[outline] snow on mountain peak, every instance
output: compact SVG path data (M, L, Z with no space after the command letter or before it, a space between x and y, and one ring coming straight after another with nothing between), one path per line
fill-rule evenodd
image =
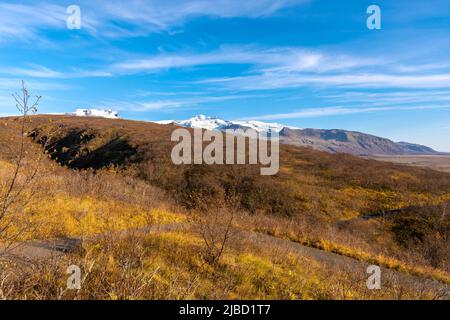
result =
M284 125L277 123L268 123L257 121L235 121L234 123L241 126L253 129L259 132L280 132L283 128L288 127Z
M111 109L104 110L98 109L76 109L76 111L72 113L69 113L69 115L79 116L86 117L99 117L113 119L120 119L119 114Z
M225 120L215 117L211 117L203 115L198 115L186 120L172 120L158 121L155 123L164 124L173 124L182 126L190 128L200 128L210 130L215 130L238 129L253 129L259 132L279 132L287 126L281 124L275 123L268 123L257 121L231 121Z
M202 128L210 130L219 130L223 127L228 125L228 122L214 117L210 117L203 115L199 115L186 120L178 121L177 124L187 127L196 128Z

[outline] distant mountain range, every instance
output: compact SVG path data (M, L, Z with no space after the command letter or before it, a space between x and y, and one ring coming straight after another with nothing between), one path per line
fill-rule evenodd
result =
M279 132L285 128L298 129L294 127L288 127L284 125L276 123L268 123L257 121L233 121L223 120L219 118L213 117L208 117L204 115L199 115L186 120L172 120L158 121L155 123L164 124L169 124L182 126L192 128L201 128L209 130L218 130L223 131L229 129L253 129L259 132Z
M388 139L375 136L363 133L336 129L329 130L317 129L294 129L284 128L280 133L280 138L283 143L299 146L310 146L315 149L335 153L348 153L356 155L402 155L425 154L438 154L438 152L426 146L404 142L394 142Z
M372 135L358 132L336 129L329 130L319 129L303 129L291 127L276 123L268 123L257 121L229 121L214 117L209 117L201 115L185 120L176 120L156 121L160 124L169 124L192 128L201 128L209 130L244 129L252 128L260 132L278 132L279 134L281 143L298 146L303 146L310 147L314 149L334 153L348 153L361 156L368 155L423 155L440 154L431 148L421 145L404 142L395 142L388 139L379 137Z
M174 120L156 121L156 123L168 125L176 125L191 128L202 128L202 129L223 131L230 129L236 130L239 129L253 129L259 132L264 132L269 133L275 132L279 133L280 142L289 145L309 147L317 150L335 153L348 153L359 156L382 155L425 155L442 154L430 148L422 145L405 142L395 142L389 139L363 133L338 129L324 130L326 129L303 129L284 125L277 123L269 123L258 121L233 121L225 120L215 117L210 117L203 115L199 115L186 120ZM89 109L78 109L73 113L68 113L68 115L91 117L101 117L113 119L120 119L119 114L111 110Z

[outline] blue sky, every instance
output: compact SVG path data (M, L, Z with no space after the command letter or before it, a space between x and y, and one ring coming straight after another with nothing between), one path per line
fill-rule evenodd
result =
M256 119L301 127L338 128L361 131L393 139L424 144L442 151L450 151L450 0L409 1L373 0L267 0L237 1L233 0L151 1L25 1L4 1L0 2L0 115L15 114L11 93L18 89L21 79L25 80L32 93L44 96L39 111L43 113L70 112L77 108L111 108L119 111L124 118L146 120L183 119L200 113L229 119ZM366 27L367 7L373 3L381 8L382 30L370 30ZM74 4L81 8L81 30L68 30L66 23L68 6Z

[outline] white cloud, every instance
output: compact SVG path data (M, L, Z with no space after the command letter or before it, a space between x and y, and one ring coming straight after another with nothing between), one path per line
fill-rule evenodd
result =
M37 78L52 78L56 79L73 78L98 77L110 77L113 75L107 71L97 70L80 70L74 69L67 71L63 72L54 70L40 65L32 64L28 64L27 67L2 67L0 70L0 74L11 75L16 77Z
M31 64L26 67L17 68L5 67L1 69L0 73L33 77L54 78L95 77L129 74L156 73L164 70L177 69L224 64L236 65L240 64L248 66L249 72L261 75L292 75L309 72L318 74L364 68L380 62L372 59L335 54L329 54L315 50L309 50L297 47L285 47L267 48L254 45L240 46L224 46L217 50L203 53L162 53L137 59L130 59L115 63L98 70L69 70L64 72L53 70L44 66ZM204 82L221 82L221 79L209 79Z
M140 102L117 102L111 104L111 103L106 102L102 105L111 105L113 104L115 109L120 110L126 110L139 112L150 111L164 111L176 109L181 108L192 107L208 103L220 102L233 100L255 98L261 98L261 95L227 95L225 96L203 96L183 98L171 99L166 99L146 101Z
M4 74L8 74L18 76L22 76L38 78L60 78L64 77L64 74L60 72L52 70L46 67L38 65L30 65L30 68L18 68L6 67L2 68L0 72Z
M256 48L249 46L240 47L234 46L225 46L220 49L212 52L192 54L169 54L165 53L140 59L134 59L115 64L112 68L120 72L141 73L158 71L162 69L184 68L189 67L210 65L217 64L247 64L252 65L262 63L268 65L276 65L282 62L286 55L286 49L266 49Z
M236 90L266 90L292 88L308 86L368 88L450 88L450 74L446 64L433 64L432 69L433 73L427 73L429 67L423 67L412 66L409 73L405 73L406 66L384 57L375 58L320 51L296 47L285 47L267 48L256 46L223 46L216 51L194 54L195 53L178 54L164 53L139 59L132 59L114 64L110 67L110 72L115 74L156 73L162 70L179 69L201 66L224 64L240 64L248 66L246 72L237 76L218 78L205 78L195 82L202 84L213 84Z
M312 118L334 116L355 114L376 112L397 111L426 110L446 109L450 109L450 105L432 106L412 106L404 107L400 106L384 107L364 107L360 108L344 107L339 106L339 107L310 108L288 113L271 114L248 117L239 120L246 120L250 119L257 120L272 120L291 119Z
M239 88L243 90L267 90L291 88L296 88L313 85L325 87L366 88L450 88L450 73L425 75L407 75L372 73L360 73L349 71L339 74L315 74L293 73L279 73L271 72L258 75L209 79L199 82L208 83L223 84L230 88Z
M235 76L216 78L207 78L192 80L193 84L206 84L216 88L239 91L268 90L275 90L311 86L325 88L357 88L376 89L380 88L413 89L441 89L450 88L450 72L446 69L446 65L442 63L442 69L435 65L432 73L418 71L414 73L398 72L398 65L387 59L355 56L296 47L283 47L267 48L255 45L241 46L224 46L217 50L201 53L162 53L137 59L130 59L93 70L72 69L63 71L58 71L39 65L29 65L25 67L3 67L0 72L17 77L21 76L33 78L71 78L94 77L110 77L116 75L155 73L167 70L178 69L225 64L245 66L244 71ZM389 97L391 102L399 101L403 97Z
M96 16L94 20L98 21L98 25L107 26L113 21L121 21L140 26L140 34L151 31L167 29L171 26L181 25L188 20L200 16L204 16L224 18L232 18L239 17L256 18L273 15L281 9L303 3L308 1L302 0L254 0L250 1L230 0L193 0L187 1L173 0L155 1L135 0L123 1L114 0L102 3L98 11L103 13ZM121 31L117 29L116 32Z
M27 40L34 38L39 30L46 29L61 29L65 28L66 15L64 7L57 5L42 4L38 6L33 6L15 3L0 3L0 40L13 39Z
M82 29L98 37L129 37L147 35L153 32L166 31L173 34L171 27L178 26L195 17L204 16L223 18L245 17L250 18L258 18L272 15L284 8L307 2L309 0L254 0L250 1L228 0L192 0L188 1L178 0L159 0L155 1L139 0L114 0L102 1L80 0L75 3L81 8L81 23ZM34 0L26 0L21 3L7 2L0 4L0 40L27 40L36 39L43 30L64 30L66 26L66 20L69 15L66 11L71 2L67 1L63 4L59 1L54 1L56 4L44 3Z
M31 94L35 94L39 95L43 92L58 90L68 90L73 88L72 86L64 84L58 82L46 81L30 80L26 80L25 83ZM0 97L7 97L12 99L11 94L20 90L21 84L22 79L14 78L0 78Z
M448 63L436 62L435 63L419 64L413 64L407 65L401 64L397 66L393 66L393 69L399 72L407 73L422 72L427 72L439 70L443 70L450 69L450 64Z
M121 73L138 73L155 72L165 69L172 69L219 64L245 64L258 67L253 71L265 74L291 74L297 72L315 72L319 73L343 70L356 69L376 65L380 65L382 61L366 58L362 58L338 54L330 54L316 50L307 49L298 47L284 47L266 48L254 45L240 46L228 46L224 45L219 49L211 52L201 53L180 53L176 54L164 53L139 59L132 59L111 65L111 69Z
M362 91L358 92L352 91L335 94L322 95L322 97L330 101L343 103L358 104L368 106L366 105L377 104L377 105L384 104L388 105L393 104L432 103L445 102L450 101L450 91L434 90L416 90L412 91L382 92L372 92Z

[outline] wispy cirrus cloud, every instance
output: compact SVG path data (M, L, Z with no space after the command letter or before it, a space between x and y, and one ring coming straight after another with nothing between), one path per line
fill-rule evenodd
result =
M18 76L23 76L37 78L61 78L65 77L64 73L56 71L46 67L38 65L31 64L27 68L9 67L5 67L1 69L0 73Z
M26 80L27 88L33 91L38 91L61 90L67 90L73 88L69 85L57 82L49 81ZM0 90L8 95L8 96L19 89L20 89L22 79L18 78L0 78Z
M0 73L42 78L94 77L98 76L127 75L153 73L172 70L180 70L195 67L205 67L217 65L244 65L248 67L247 73L254 75L288 75L298 73L322 74L332 72L344 72L350 70L360 70L376 64L387 64L386 60L377 59L334 53L328 53L317 50L308 49L297 47L279 47L269 48L256 45L223 45L218 50L196 53L161 53L140 58L126 59L104 66L96 70L75 70L57 71L41 65L29 64L22 67L5 67L1 69ZM228 79L207 79L203 82L228 82Z
M29 40L43 37L43 31L54 30L66 30L66 21L70 14L67 13L67 7L74 4L80 6L82 14L82 29L94 36L107 38L143 36L155 32L167 31L172 34L181 32L180 28L172 31L173 27L181 26L191 19L203 16L219 18L237 18L241 17L252 18L266 17L272 15L285 8L308 2L308 0L255 0L243 2L236 0L218 0L214 1L204 0L158 0L154 1L138 0L118 1L120 0L98 1L79 0L75 3L71 1L48 1L44 3L36 0L26 0L20 3L8 0L0 4L0 40Z
M103 70L87 70L73 69L62 71L57 71L41 65L32 64L28 64L23 67L4 67L0 69L0 74L11 75L16 77L37 78L47 78L60 79L77 78L100 77L109 77L113 76L111 73Z
M347 88L450 88L450 73L422 75L423 74L405 75L394 74L388 73L384 74L375 72L371 73L367 73L353 72L350 70L340 74L313 74L291 73L278 73L270 72L257 75L217 78L209 79L200 81L200 83L221 84L231 88L239 88L242 90L268 90L292 88L298 88L306 86L335 87L337 86Z
M337 94L328 94L322 96L325 100L342 103L351 104L366 105L376 104L378 105L383 104L387 105L392 104L402 104L435 103L444 103L450 101L450 91L446 90L407 90L409 91L385 92L349 91Z
M21 3L5 2L0 4L0 41L3 40L13 39L18 40L29 40L36 37L40 31L47 29L62 29L66 27L65 25L66 17L65 8L56 4L41 4L40 6Z
M305 109L287 113L268 114L242 118L238 120L247 120L251 119L258 120L284 120L291 119L314 118L334 116L340 116L353 114L370 113L378 112L397 111L427 110L435 110L450 109L450 105L434 105L430 106L424 105L418 105L416 106L409 106L373 107L344 107L346 106L330 107L308 108Z
M71 14L67 12L68 7L74 3L63 1L44 2L27 0L20 3L8 0L0 4L0 42L11 41L23 41L30 42L40 40L35 45L43 43L49 44L55 42L45 33L54 31L67 32L67 19ZM91 15L87 14L82 16L82 26L83 30L92 35L96 34L96 29L99 25L99 22L93 19Z
M183 108L195 107L204 104L210 103L253 98L261 98L261 95L235 95L213 96L200 96L193 97L178 98L170 99L159 99L130 102L105 102L97 105L96 107L109 106L114 105L114 109L119 110L124 110L137 112L160 111L165 111Z
M266 48L258 46L234 46L223 46L219 49L211 52L182 54L163 53L142 58L125 60L114 64L109 67L110 72L114 74L136 74L149 73L203 66L220 65L248 65L247 71L235 76L198 79L196 83L220 86L235 90L269 90L305 87L303 86L370 88L450 88L450 74L449 65L444 63L422 64L409 65L398 58L385 56L379 57L362 56L295 47L280 47Z
M254 0L250 1L228 0L218 0L214 1L204 0L165 0L153 1L137 0L123 1L113 0L101 4L97 11L98 13L92 19L98 30L102 29L110 36L124 36L141 35L156 31L167 30L171 32L170 28L179 26L190 20L198 17L233 18L257 18L270 16L285 8L309 2L309 0ZM127 28L122 28L118 26L117 21L127 24ZM82 1L83 5L89 7L92 2Z
M228 89L244 91L298 88L306 86L356 88L410 88L414 89L427 88L450 88L450 64L436 62L431 64L407 64L398 58L385 56L377 57L365 56L297 47L265 47L257 45L222 45L219 49L206 52L171 53L163 52L157 54L136 58L126 58L126 54L118 61L101 66L95 70L71 69L62 71L56 70L40 65L30 64L23 67L5 67L1 69L0 73L18 76L23 76L35 78L68 78L101 77L142 74L187 69L194 67L207 67L217 65L243 65L247 68L239 74L227 77L207 77L193 81L196 83L222 87Z
M360 68L370 66L376 64L387 63L379 59L364 58L341 54L330 54L316 50L297 47L280 47L266 48L255 45L246 45L242 46L230 45L231 46L224 45L219 49L211 52L201 53L179 53L175 54L167 53L163 53L138 59L131 59L114 64L110 67L118 72L131 73L137 73L156 72L161 70L186 68L200 66L227 64L245 64L258 67L255 71L266 73L317 72L327 72Z

